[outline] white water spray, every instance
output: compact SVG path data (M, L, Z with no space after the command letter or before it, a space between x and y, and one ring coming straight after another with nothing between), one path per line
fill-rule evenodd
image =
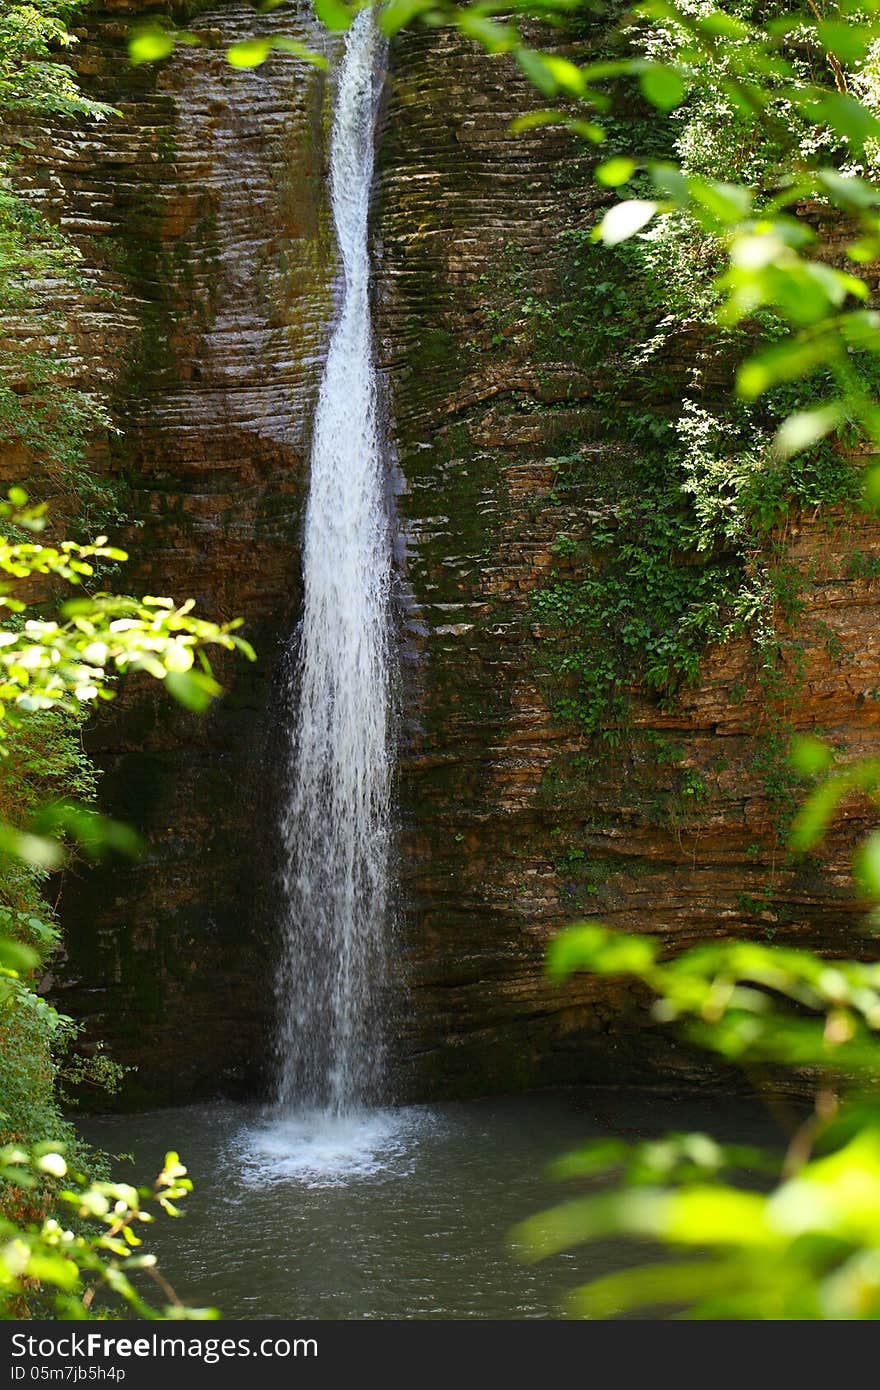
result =
M377 410L369 299L368 218L379 85L376 75L381 42L369 7L354 18L340 69L331 142L330 196L344 275L342 308L331 339L316 410L304 544L304 611L297 653L288 679L294 684L288 784L282 824L283 845L284 953L279 978L280 1034L279 1105L343 1115L376 1096L381 1081L383 1048L377 994L383 979L388 890L390 766L389 727L389 599L391 550Z

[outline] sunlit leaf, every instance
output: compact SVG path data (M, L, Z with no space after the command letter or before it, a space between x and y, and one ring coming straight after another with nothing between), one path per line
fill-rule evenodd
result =
M790 457L818 442L837 427L845 417L844 407L842 403L834 403L797 412L787 417L777 431L774 440L774 446L777 453L784 458Z
M23 973L33 970L39 963L39 954L31 947L7 937L0 937L0 965L3 969Z
M390 0L381 7L379 15L380 26L386 35L392 36L408 25L416 18L429 12L433 6L433 0Z
M863 476L863 501L866 508L880 513L880 466L876 465L867 468Z
M625 156L615 156L599 164L595 171L595 176L598 182L610 187L620 186L631 178L637 167L635 159Z
M231 66L244 69L251 68L261 65L268 56L272 46L270 40L254 38L233 44L226 51L226 59Z
M40 833L55 835L62 833L73 838L83 852L94 859L111 852L120 853L135 859L143 852L144 844L137 832L129 825L67 800L62 800L50 804L40 811L34 821L34 829Z
M566 124L568 119L564 111L556 109L530 111L516 118L510 124L510 131L515 134L538 128L557 125Z
M563 979L578 970L593 970L603 974L640 973L650 968L656 956L657 945L651 938L612 932L597 922L587 922L561 931L552 941L547 951L546 966L548 975L554 979Z
M594 123L584 121L570 115L563 109L527 112L511 122L510 131L514 134L521 133L538 127L561 126L593 143L600 143L605 137L605 131Z
M575 1316L593 1319L605 1319L641 1308L665 1308L691 1304L711 1295L748 1286L749 1271L741 1265L730 1265L701 1261L682 1263L665 1261L660 1263L623 1270L596 1279L572 1292L567 1299L567 1306Z
M557 95L559 90L559 84L551 69L545 56L534 50L520 47L516 51L517 61L524 72L544 96L553 97Z
M33 1252L29 1258L26 1271L29 1278L69 1291L77 1288L80 1282L79 1269L75 1262L60 1255L55 1255L45 1249Z
M658 210L658 204L650 200L634 199L617 203L605 213L599 228L599 236L606 245L614 246L630 238L644 228Z
M8 854L40 869L51 870L59 868L64 861L65 856L63 848L58 841L18 830L6 824L0 823L0 852Z
M624 1233L656 1238L660 1237L668 1227L673 1195L661 1189L643 1188L619 1193L602 1193L565 1203L532 1217L515 1227L511 1237L513 1251L520 1258L529 1262L543 1259L584 1242L604 1238L614 1233Z
M751 210L752 198L750 191L742 186L721 181L692 178L688 180L688 190L692 199L700 206L708 211L723 224L735 224L748 216Z
M167 57L173 52L175 45L175 37L173 33L158 27L152 26L135 31L130 37L128 43L129 59L134 65L161 60Z
M736 382L738 394L747 399L754 399L773 386L781 382L792 381L804 376L833 357L834 348L827 341L820 337L806 338L792 337L747 360L738 370Z
M873 759L864 759L830 775L813 791L801 807L792 824L789 836L789 845L792 850L803 852L812 848L824 835L839 804L844 797L857 790L874 796L880 787L880 761Z

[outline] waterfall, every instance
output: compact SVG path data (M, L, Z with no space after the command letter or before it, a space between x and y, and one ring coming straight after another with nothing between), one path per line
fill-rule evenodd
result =
M391 548L376 394L369 298L368 215L372 178L381 40L369 7L353 19L339 72L331 140L330 191L343 275L342 302L330 343L315 414L303 556L304 600L302 624L289 669L289 752L282 832L283 958L278 981L280 1015L278 1101L283 1108L315 1108L342 1115L377 1096L382 1076L383 1042L377 995L383 979L388 890L390 768L389 723L389 603Z

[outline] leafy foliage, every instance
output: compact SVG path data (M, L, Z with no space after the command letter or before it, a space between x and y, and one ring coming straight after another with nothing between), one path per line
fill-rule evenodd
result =
M58 60L58 52L76 43L66 24L76 11L84 8L86 0L28 0L28 4L10 0L0 13L0 109L100 118L114 113L106 104L93 101L82 95L70 66Z
M651 994L654 1021L677 1027L688 1040L745 1069L752 1080L773 1089L782 1068L815 1085L814 1111L795 1131L783 1157L752 1149L724 1146L703 1134L673 1135L645 1144L602 1140L562 1159L553 1176L602 1186L524 1222L513 1236L520 1256L533 1260L609 1235L652 1240L689 1257L672 1263L639 1265L593 1281L571 1294L570 1311L577 1316L606 1317L644 1308L675 1308L692 1317L722 1319L875 1319L880 1313L880 1110L874 1083L880 1061L880 963L826 959L810 951L743 940L702 944L666 960L660 941L646 935L623 935L589 921L559 934L548 951L547 973L559 982L580 970L632 979ZM868 759L835 769L831 750L817 738L798 739L790 754L799 773L820 778L791 827L790 846L799 853L815 847L844 796L857 791L878 800L880 767ZM857 872L868 895L880 900L880 836L874 831L856 855ZM754 1191L757 1173L766 1175L765 1191Z
M115 674L138 670L161 680L181 703L194 710L203 711L220 691L205 652L210 644L254 658L253 648L235 632L241 620L219 625L194 617L192 599L178 606L169 598L149 596L142 600L102 592L69 600L63 605L61 620L29 615L29 604L12 593L13 586L40 576L51 576L76 587L92 576L95 558L125 561L126 553L107 545L104 536L89 546L65 540L58 546L12 541L0 536L0 570L10 578L0 589L0 603L16 620L0 630L0 740L5 732L3 725L17 724L24 715L58 708L74 714L80 705L114 697L110 682ZM0 826L0 848L47 868L57 867L60 857L57 846L9 827ZM45 507L24 509L27 499L20 489L12 489L8 502L0 503L0 517L36 532L43 528ZM55 817L81 839L89 835L75 817L56 810Z
M179 1204L193 1188L178 1155L170 1151L152 1189L117 1181L92 1181L70 1167L62 1152L46 1143L29 1150L11 1144L0 1150L0 1180L7 1191L6 1211L17 1193L21 1208L17 1221L0 1215L0 1317L19 1317L24 1310L50 1313L63 1319L105 1318L116 1305L127 1316L202 1320L219 1316L214 1309L184 1307L158 1269L155 1256L141 1251L143 1225L153 1222L156 1208L173 1218L180 1214ZM140 1286L144 1277L154 1280L162 1294L163 1304L156 1308L145 1297ZM49 1207L53 1214L26 1219L36 1197L36 1207Z
M657 1241L691 1257L682 1263L642 1265L589 1283L570 1297L574 1315L603 1318L639 1308L678 1308L695 1317L763 1319L876 1318L880 1309L880 1108L870 1086L880 1061L880 967L875 963L823 959L810 952L743 941L699 946L663 962L658 942L648 937L619 935L591 922L566 931L552 944L547 970L558 980L579 969L634 978L654 993L653 1015L658 1022L679 1024L691 1040L755 1072L763 1066L806 1068L818 1079L815 1112L795 1132L784 1157L721 1144L702 1134L676 1135L645 1144L601 1141L563 1159L553 1170L556 1177L603 1182L603 1187L525 1221L514 1235L522 1256L536 1260L577 1244L614 1235ZM768 1192L753 1191L755 1171L772 1174Z
M41 997L38 981L60 938L46 893L48 872L68 860L71 844L90 858L111 851L133 854L140 848L134 832L94 812L95 772L79 740L86 710L112 696L118 676L136 670L160 680L189 709L203 710L220 692L205 651L211 646L254 655L233 624L217 626L195 616L192 603L154 596L139 600L103 591L98 576L127 557L94 532L120 515L114 491L84 464L88 436L111 427L103 402L70 384L64 357L69 326L64 312L46 313L59 284L81 287L79 253L70 241L14 190L15 141L26 143L27 123L37 119L100 120L119 114L82 94L63 54L76 41L65 25L85 0L12 0L0 13L0 111L8 116L0 158L0 295L7 335L0 352L0 433L33 462L39 494L74 502L79 527L94 540L41 542L47 504L30 505L23 489L15 487L0 507L0 748L0 1132L7 1144L0 1154L0 1317L51 1311L61 1317L79 1317L108 1314L114 1298L134 1316L211 1316L207 1310L185 1311L140 1247L139 1225L152 1219L152 1205L176 1215L175 1203L191 1186L175 1154L170 1154L152 1192L102 1180L102 1159L87 1153L60 1109L62 1085L88 1083L114 1090L123 1071L99 1049L89 1060L67 1055L79 1027ZM166 1307L154 1310L132 1278L138 1269L157 1279ZM76 592L55 616L50 598L66 585ZM78 1170L86 1164L97 1178L88 1179Z
M0 598L9 618L0 632L0 729L19 733L31 722L72 715L98 700L112 698L111 681L126 671L140 671L162 681L184 705L200 711L220 692L204 650L209 644L254 657L249 644L236 634L237 622L217 626L193 615L191 601L180 605L163 598L134 599L106 593L83 594L64 605L61 619L46 618L44 601L36 609L18 594L42 576L82 590L98 558L126 559L101 538L92 546L68 542L51 545L0 538L0 570L7 576ZM0 821L0 851L4 857L3 892L7 905L0 908L0 1127L7 1137L32 1138L77 1149L71 1127L58 1112L58 1083L65 1053L79 1029L38 993L33 976L58 944L56 927L34 901L34 876L60 866L67 854L61 837L72 839L91 856L109 849L136 852L137 840L129 830L66 798L39 807L26 777L23 795L11 778L12 795L2 801L6 816L17 809L19 820ZM118 1255L136 1242L131 1223L143 1219L134 1188L93 1186L79 1193L79 1206L104 1220L112 1210L108 1233L96 1240L66 1232L50 1210L31 1209L34 1219L24 1227L12 1218L8 1201L0 1232L7 1237L0 1258L0 1293L19 1298L30 1279L57 1285L62 1313L83 1290L81 1272L96 1275L144 1316L149 1312L125 1274L134 1264L107 1263L104 1252ZM26 531L40 532L46 508L30 506L19 488L0 507L0 517ZM101 1055L90 1068L74 1063L70 1079L117 1083L119 1069ZM90 766L74 761L61 780L90 789ZM12 760L21 763L21 737L12 740ZM174 1185L166 1173L159 1188ZM50 761L50 769L57 778L61 769ZM91 1282L84 1297L94 1296ZM167 1206L167 1192L158 1199Z
M76 498L77 521L87 535L92 520L118 521L121 515L115 485L96 476L84 463L88 437L112 427L101 397L71 382L67 364L70 324L56 306L59 282L71 290L81 285L81 254L75 245L15 188L19 146L29 147L29 125L42 118L95 121L118 115L113 108L87 98L79 88L72 68L62 59L76 41L65 24L82 6L82 0L36 0L30 4L5 4L0 15L0 112L6 115L0 149L0 302L6 331L0 349L0 431L7 446L18 446L39 472L41 497Z
M827 371L834 392L815 407L789 416L775 442L780 453L793 453L812 444L845 421L854 421L873 438L880 437L880 418L858 360L877 351L879 319L867 306L871 287L859 270L880 251L880 192L872 181L872 158L880 133L876 96L875 62L880 42L880 5L829 5L825 14L788 3L755 6L743 0L717 6L709 0L646 0L621 19L632 51L616 59L580 64L525 48L514 28L497 26L489 4L444 12L449 20L488 46L510 49L545 97L572 99L601 115L613 106L613 82L637 80L643 97L664 114L693 102L698 113L675 159L643 157L627 149L600 164L598 179L616 189L646 174L652 196L626 197L609 208L593 234L610 246L642 234L653 220L683 218L717 245L723 262L715 281L720 323L734 326L768 309L787 327L786 337L744 360L736 378L739 395L750 401L776 385ZM815 227L800 213L808 201L835 208L854 227L844 248L850 265L835 264ZM711 111L714 131L723 127L717 112L733 115L742 137L714 151L714 177L693 165L707 162L705 148L694 158L701 116ZM391 33L417 14L435 23L437 5L405 3L384 8L383 23ZM583 131L583 118L562 107L544 115ZM568 13L572 5L520 6L533 14ZM590 123L590 139L604 139L603 126Z

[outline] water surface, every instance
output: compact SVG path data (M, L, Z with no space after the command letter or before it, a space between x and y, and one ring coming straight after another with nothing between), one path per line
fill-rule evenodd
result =
M561 1317L564 1292L586 1279L620 1267L633 1253L609 1241L529 1268L513 1260L506 1243L511 1224L573 1191L545 1177L546 1163L588 1138L612 1134L644 1138L674 1129L703 1129L739 1143L772 1141L773 1131L760 1109L741 1102L708 1103L604 1092L571 1090L467 1103L370 1112L361 1119L305 1115L280 1121L255 1108L219 1105L92 1119L82 1125L89 1139L112 1152L133 1152L135 1161L114 1164L118 1176L150 1182L168 1148L178 1149L197 1186L181 1220L156 1222L149 1235L164 1272L185 1302L216 1305L229 1318L373 1319L544 1319Z

